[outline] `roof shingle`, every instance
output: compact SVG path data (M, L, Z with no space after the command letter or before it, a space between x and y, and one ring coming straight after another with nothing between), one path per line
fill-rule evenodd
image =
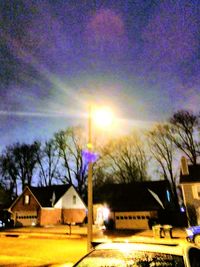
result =
M180 177L180 183L187 183L200 182L200 166L199 164L197 165L188 165L189 174L187 175L183 175L181 172Z
M170 192L170 186L168 181L150 181L148 182L139 182L128 184L107 184L103 186L99 191L94 193L94 203L106 203L114 211L137 211L158 210L162 208L158 201L151 194L148 189L154 192L159 198L165 207L170 204L167 202L166 191L169 190Z
M54 198L54 204L60 199L69 188L72 185L51 185L53 186L41 187L29 187L29 188L38 201L42 207L52 207L52 198Z

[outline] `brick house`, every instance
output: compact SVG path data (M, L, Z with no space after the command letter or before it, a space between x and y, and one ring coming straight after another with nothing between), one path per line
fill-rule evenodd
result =
M199 164L195 165L191 165L187 163L187 161L184 156L183 158L182 156L181 163L180 183L183 199L183 201L186 208L188 220L190 225L200 224L200 166Z
M172 198L170 185L168 181L150 181L146 182L137 182L129 184L107 184L102 186L94 195L94 219L95 223L101 225L104 221L109 220L113 220L114 228L119 229L149 229L152 222L167 223L173 224L170 220L172 216L170 215L173 213L174 205Z
M18 225L25 226L38 225L42 226L49 225L53 225L71 223L81 223L85 218L87 209L83 201L73 186L69 185L52 185L54 186L42 187L31 187L27 186L22 193L12 204L9 209L12 212L14 221L16 226Z

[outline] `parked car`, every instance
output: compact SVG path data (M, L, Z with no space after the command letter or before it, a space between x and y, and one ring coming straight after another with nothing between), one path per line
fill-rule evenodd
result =
M12 215L9 211L5 210L0 210L0 228L12 228L14 225L14 220L12 219Z
M111 267L144 267L142 266L149 267L153 266L166 267L200 267L200 249L194 245L189 243L181 244L167 244L155 243L157 244L149 243L123 243L106 243L98 245L89 253L74 265L74 267L98 267L102 266Z
M190 227L186 229L187 237L186 237L188 241L193 242L198 245L200 245L200 226L194 226Z

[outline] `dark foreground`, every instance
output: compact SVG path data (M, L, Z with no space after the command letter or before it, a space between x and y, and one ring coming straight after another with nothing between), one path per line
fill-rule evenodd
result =
M74 263L87 252L87 228L75 226L71 228L71 232L67 226L58 226L60 227L37 228L25 228L13 229L9 231L0 231L0 266L5 266L9 267L14 266L53 266L57 266L61 264L66 264L62 266L67 266L67 263ZM142 237L153 237L153 234L151 230L145 231L118 231L112 232L104 231L94 228L94 240L97 241L110 240L120 238L121 240L137 236ZM185 239L185 233L183 229L176 229L173 234L175 238Z

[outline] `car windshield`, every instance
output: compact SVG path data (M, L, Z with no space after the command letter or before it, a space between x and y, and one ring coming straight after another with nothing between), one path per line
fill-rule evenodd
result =
M153 252L139 251L129 251L109 250L95 250L86 257L79 262L74 266L81 267L153 267L157 266L162 267L185 267L184 262L182 256Z

